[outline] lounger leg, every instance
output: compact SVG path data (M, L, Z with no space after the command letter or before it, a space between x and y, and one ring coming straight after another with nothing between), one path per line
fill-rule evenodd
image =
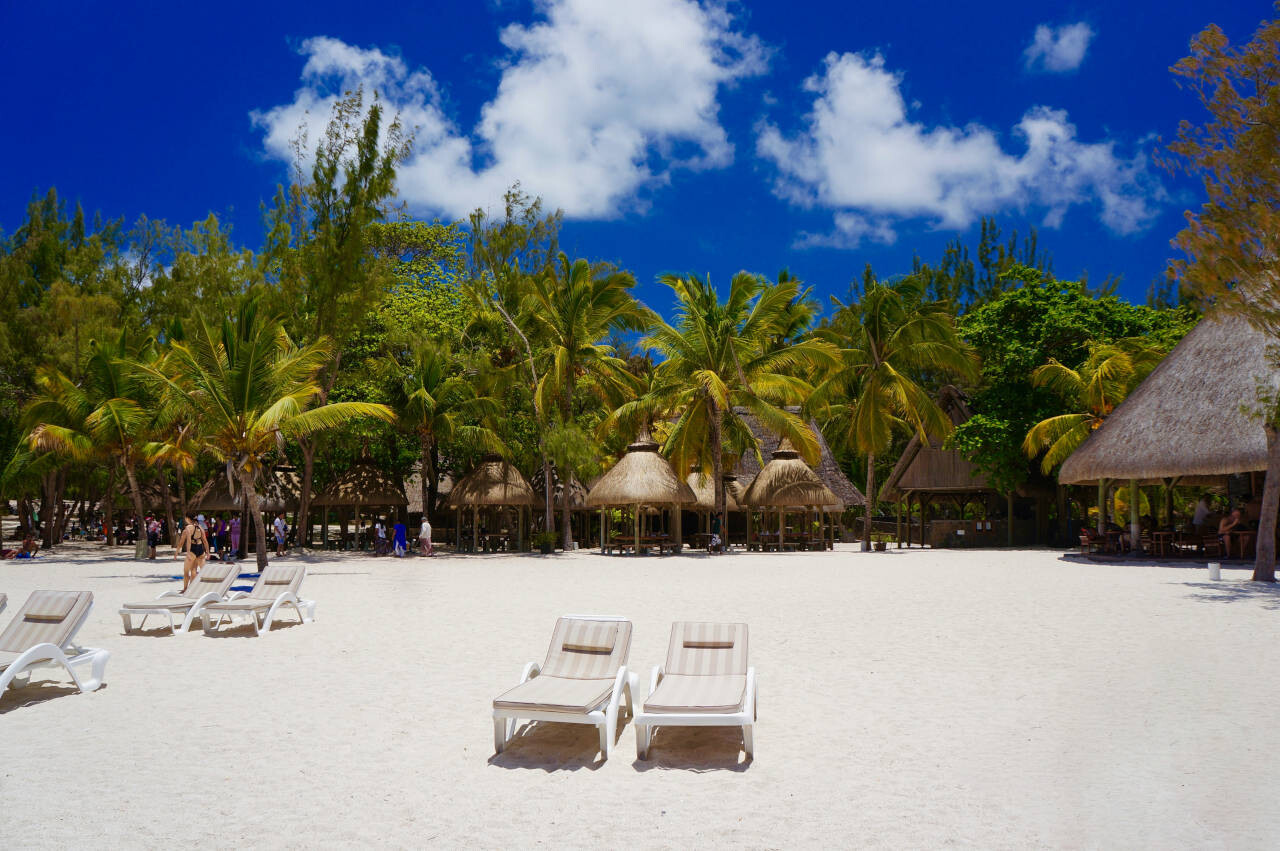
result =
M614 730L607 717L606 720L598 725L600 737L600 749L603 759L607 759L609 756L614 737Z
M748 724L742 726L743 743L744 751L748 757L753 757L753 725Z
M507 740L507 729L508 719L495 717L493 720L494 728L494 733L495 753L500 755L503 751Z
M122 613L121 615L123 623L124 631L127 635L132 630L131 617L129 614Z
M648 753L650 745L651 728L647 725L639 724L636 727L637 755L638 759L644 760L648 758Z
M66 669L81 692L88 692L97 690L101 685L105 672L105 668L111 654L105 650L95 650L85 658L78 659L74 665L70 662L64 663ZM75 666L83 664L88 661L91 665L91 678L82 681L75 671Z

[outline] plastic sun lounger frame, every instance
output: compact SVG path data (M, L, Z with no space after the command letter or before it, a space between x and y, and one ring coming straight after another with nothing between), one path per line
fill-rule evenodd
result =
M164 614L168 616L171 634L187 633L208 603L221 602L231 598L225 596L226 590L238 577L238 570L233 563L225 563L221 565L230 568L230 576L225 580L223 592L209 591L196 598L190 598L176 591L167 591L158 596L155 600L160 601L170 597L182 598L183 603L172 608L144 607L132 607L126 604L118 611L122 618L124 631L128 635L133 629L132 616L142 616L137 628L142 631L148 616ZM194 599L180 625L175 627L175 612L181 612L185 604ZM200 579L199 573L193 582ZM201 573L208 568L207 564Z
M501 754L517 728L517 719L563 723L588 724L597 726L600 742L600 752L606 761L611 753L616 736L619 713L624 711L623 722L635 716L632 694L638 686L639 674L629 672L627 665L622 663L615 674L613 687L608 695L585 713L493 707L493 719L495 754ZM575 620L629 622L628 618L620 616L580 615L564 615L561 620ZM537 662L530 662L524 666L518 686L540 675L543 666Z
M647 759L652 742L655 726L732 726L741 727L744 751L749 758L754 756L754 727L757 717L757 695L755 669L749 665L746 670L746 682L741 709L733 712L700 711L678 712L647 712L643 708L635 716L633 721L636 731L637 755L640 760ZM665 665L657 665L652 668L648 695L653 695L665 674Z
M60 644L45 642L33 645L20 653L17 658L0 672L0 695L8 688L20 688L29 685L31 672L40 668L62 668L66 670L81 693L97 690L103 683L106 665L111 655L105 649L87 648L75 644L75 637L93 609L92 594L88 592L81 592L89 595L89 602L67 631L66 637ZM36 591L31 595L10 624L10 628L26 617L25 613L36 594L51 592ZM91 674L90 678L82 678L76 671L86 665L90 666Z
M279 610L286 605L292 607L301 623L315 622L316 601L299 598L296 590L285 590L275 596L265 614L259 619L260 607L249 605L237 608L235 604L242 599L268 599L254 596L269 571L269 566L261 574L253 592L236 591L231 594L223 601L206 605L200 614L202 629L206 635L212 635L225 622L234 624L236 616L245 617L252 626L256 637L270 630ZM306 577L306 567L294 566L302 574L291 584L291 588L299 588ZM210 606L218 606L212 612L218 616L215 623L210 624Z

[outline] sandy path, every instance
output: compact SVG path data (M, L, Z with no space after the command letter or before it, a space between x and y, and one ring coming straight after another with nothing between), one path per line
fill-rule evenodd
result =
M81 641L113 651L105 688L89 696L72 693L59 673L38 674L41 685L0 697L0 836L8 847L143 846L206 840L268 847L417 846L617 846L640 839L647 847L684 848L696 842L768 848L839 844L867 847L1276 847L1280 826L1272 798L1280 773L1280 733L1270 719L1280 701L1279 591L1249 587L1238 569L1210 584L1203 569L1079 564L1044 551L852 553L643 558L474 556L416 560L320 557L303 589L319 603L317 623L278 629L266 637L121 636L118 604L176 587L165 572L177 562L140 563L103 557L86 555L0 565L0 588L11 600L3 626L32 588L92 589L98 601ZM756 760L746 764L733 731L660 732L651 762L637 763L629 725L608 763L596 763L594 728L541 724L493 758L488 705L546 645L555 617L564 612L624 613L636 623L630 662L647 684L649 667L662 659L672 619L746 620L761 690Z

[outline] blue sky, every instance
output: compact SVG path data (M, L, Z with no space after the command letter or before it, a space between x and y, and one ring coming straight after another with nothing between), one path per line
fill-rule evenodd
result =
M979 216L994 215L1006 233L1036 225L1061 277L1123 275L1122 293L1137 301L1164 267L1185 208L1200 203L1197 185L1156 168L1150 156L1182 118L1202 118L1190 94L1177 90L1167 68L1185 54L1190 36L1212 21L1243 41L1272 10L1269 2L984 3L704 3L676 0L341 4L313 3L9 4L0 13L0 66L7 81L6 132L0 135L0 228L16 228L31 192L51 185L110 217L146 215L186 226L213 210L232 224L237 242L261 244L260 204L287 175L284 148L308 108L317 133L334 92L358 82L375 89L417 129L418 145L401 179L402 193L414 214L452 219L477 206L493 207L513 179L568 213L562 244L573 254L615 261L637 273L644 299L665 310L670 298L653 280L662 271L698 271L722 282L742 267L771 275L785 265L823 294L841 294L869 261L882 276L909 270L913 254L932 261L955 235L975 242Z

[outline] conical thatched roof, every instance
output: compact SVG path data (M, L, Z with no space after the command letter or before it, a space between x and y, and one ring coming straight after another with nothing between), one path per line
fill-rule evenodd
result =
M991 490L985 475L981 474L974 465L957 450L943 448L941 441L932 437L924 442L916 435L911 438L880 492L882 499L893 500L910 491L969 493ZM938 404L956 427L970 419L972 413L962 392L953 386L947 385L939 391Z
M1065 484L1092 482L1102 478L1152 480L1193 476L1218 476L1266 469L1265 436L1260 422L1241 409L1256 401L1258 383L1273 390L1280 386L1280 370L1268 363L1265 350L1271 339L1241 316L1205 317L1062 466L1058 479Z
M771 459L754 479L740 498L743 503L753 508L792 507L824 507L841 511L844 506L839 497L830 490L787 440L783 440L773 453Z
M408 513L421 513L423 509L421 492L422 476L419 466L416 466L406 481L404 486L408 502ZM455 482L451 474L445 473L438 477L437 497L438 501L437 505L447 505L447 498L451 493Z
M296 511L299 506L299 496L301 489L301 477L295 468L282 466L277 468L258 483L259 507L263 512ZM225 511L240 511L244 509L243 491L238 486L234 496L230 492L226 475L220 472L202 486L189 501L189 510L203 513Z
M343 473L323 492L316 497L314 504L327 507L348 506L390 507L407 505L408 501L403 489L403 483L396 477L380 469L370 459L362 459L354 464Z
M715 505L715 492L712 485L713 477L694 470L687 478L686 482L694 493L696 501L696 509L700 511L714 511ZM725 483L726 511L739 511L744 510L739 502L739 497L743 490L735 476L728 474L722 477Z
M586 507L689 504L695 502L695 496L689 486L678 477L668 461L660 454L658 445L645 431L632 443L617 464L600 477L588 493L585 501Z
M475 470L457 482L450 495L449 505L455 508L478 506L520 506L537 505L538 501L530 484L514 466L496 454L485 455Z
M842 471L816 422L810 421L809 425L817 439L820 451L819 461L813 471L827 488L838 497L837 504L847 507L864 505L865 501L863 494ZM748 426L759 443L762 456L767 460L779 446L780 438L766 429L745 408L734 408L736 412ZM753 483L761 471L761 466L754 452L747 452L739 461L733 471L739 483ZM795 414L799 408L787 408Z

